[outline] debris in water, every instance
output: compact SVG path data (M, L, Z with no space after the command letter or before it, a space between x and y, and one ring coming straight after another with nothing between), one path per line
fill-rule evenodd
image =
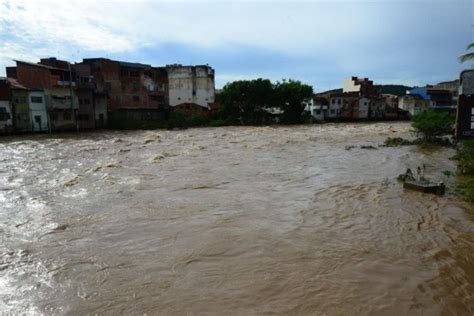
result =
M425 193L430 193L439 195L443 195L445 192L445 186L443 182L439 182L438 184L427 181L405 180L403 184L403 188L418 191Z
M64 182L64 186L68 187L76 185L78 182L79 184L80 176L75 176L75 177L71 179L65 183Z

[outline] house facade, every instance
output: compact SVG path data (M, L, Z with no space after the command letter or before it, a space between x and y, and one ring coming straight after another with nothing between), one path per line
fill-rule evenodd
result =
M22 85L31 90L44 92L44 102L48 111L49 121L49 125L52 131L69 130L74 130L77 128L76 123L76 117L78 105L76 96L74 91L75 83L74 76L67 62L51 58L47 59L42 59L38 64L21 61L16 61L16 67L10 67L7 70L7 75L11 76L15 79ZM33 101L29 103L37 106ZM40 125L45 124L42 121Z
M34 91L33 90L28 92L28 105L30 113L31 130L34 132L46 132L51 130L51 127L49 119L49 114L46 102L46 98L45 93L41 90Z
M210 103L215 103L215 88L214 69L208 65L186 66L178 64L174 64L172 65L167 65L166 69L168 77L169 89L169 105L173 107L183 103L193 103L208 109Z
M155 120L166 117L168 101L168 80L166 69L161 67L153 67L147 64L133 63L112 60L104 58L94 58L90 59L84 59L81 63L77 64L80 67L86 65L90 66L90 74L94 79L95 85L94 100L96 124L103 124L102 122L111 115L117 114L126 116L131 119L140 121ZM104 112L104 107L107 107L107 113Z
M430 100L426 100L421 96L417 94L409 94L402 96L397 100L399 100L398 107L400 109L408 112L410 116L416 115L425 111L429 109L431 104Z

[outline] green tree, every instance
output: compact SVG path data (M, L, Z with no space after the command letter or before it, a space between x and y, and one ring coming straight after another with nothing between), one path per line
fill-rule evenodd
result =
M452 133L454 120L452 116L449 113L432 110L429 110L422 113L412 116L412 126L417 134L421 135L425 140L431 141L441 136L447 135Z
M471 53L467 53L459 57L460 62L462 63L468 61L474 60L474 52L469 52ZM474 48L474 43L472 43L467 46L466 50L469 50Z
M312 97L313 91L311 86L304 84L299 81L290 79L289 81L284 80L281 82L277 82L274 86L274 90L272 102L273 106L277 107L283 110L282 122L291 124L296 123L301 123L303 120L303 116L304 106L303 101Z
M260 78L255 80L241 80L232 82L225 85L217 97L217 101L223 105L223 109L218 114L219 119L238 121L245 124L258 124L263 122L265 112L264 108L268 106L272 97L273 89L271 81L267 79Z

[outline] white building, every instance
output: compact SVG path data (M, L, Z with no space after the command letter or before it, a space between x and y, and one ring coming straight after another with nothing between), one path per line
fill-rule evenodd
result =
M344 101L344 100L343 96L331 96L329 102L328 115L327 113L328 118L336 118L340 117L342 112Z
M309 100L305 102L305 111L309 112L311 114L312 118L316 120L317 121L324 121L328 114L327 114L329 106L326 100L324 103L323 98L315 97L314 97Z
M32 126L32 130L36 132L45 132L49 130L48 114L46 104L45 96L44 92L40 91L32 91L28 93L28 100L30 111Z
M167 65L166 69L168 73L169 95L169 103L171 107L185 103L193 103L203 107L208 108L208 103L215 103L215 88L214 71L209 65L187 66L177 64L173 65Z
M411 94L406 94L408 95L401 96L398 100L398 105L399 109L409 112L410 116L416 115L425 111L429 108L431 104L430 100L425 100L421 97L419 95Z

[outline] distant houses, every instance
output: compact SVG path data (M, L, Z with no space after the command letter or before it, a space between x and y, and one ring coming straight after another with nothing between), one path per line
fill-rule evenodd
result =
M73 130L87 130L106 127L111 120L143 122L165 119L174 108L185 107L198 108L209 112L211 104L215 104L215 92L214 71L209 65L185 66L178 64L156 67L146 64L125 62L102 58L89 58L74 64L54 58L45 58L36 63L16 60L16 67L7 67L7 78L0 78L0 132L39 132Z
M147 64L119 61L106 58L87 58L74 64L53 57L41 59L38 63L15 60L16 66L6 68L7 77L0 77L0 133L19 132L43 132L89 130L108 127L138 125L166 120L175 112L181 115L177 117L197 115L211 117L221 106L216 102L215 73L213 68L208 65L190 65L172 64L158 67ZM436 85L408 89L405 95L400 95L399 90L405 86L390 86L398 88L396 94L382 94L379 86L374 85L372 80L353 76L343 80L343 89L316 94L304 102L305 109L313 121L393 120L407 118L432 108L438 110L454 112L456 108L459 80L442 82ZM276 123L282 114L281 110L267 109L268 114Z
M354 76L344 79L342 90L314 94L313 98L306 106L305 110L310 113L313 120L318 121L345 120L387 120L404 119L430 109L454 112L456 108L457 98L456 88L458 81L443 82L436 85L411 89L407 91L405 95L384 94L380 93L379 88L374 85L372 81L367 78L359 78Z
M313 103L305 108L311 115L313 119L318 121L339 120L361 120L392 119L399 118L392 113L397 113L397 103L394 103L393 99L385 95L380 94L373 82L367 78L350 77L344 79L342 92L338 92L322 93L313 95Z

